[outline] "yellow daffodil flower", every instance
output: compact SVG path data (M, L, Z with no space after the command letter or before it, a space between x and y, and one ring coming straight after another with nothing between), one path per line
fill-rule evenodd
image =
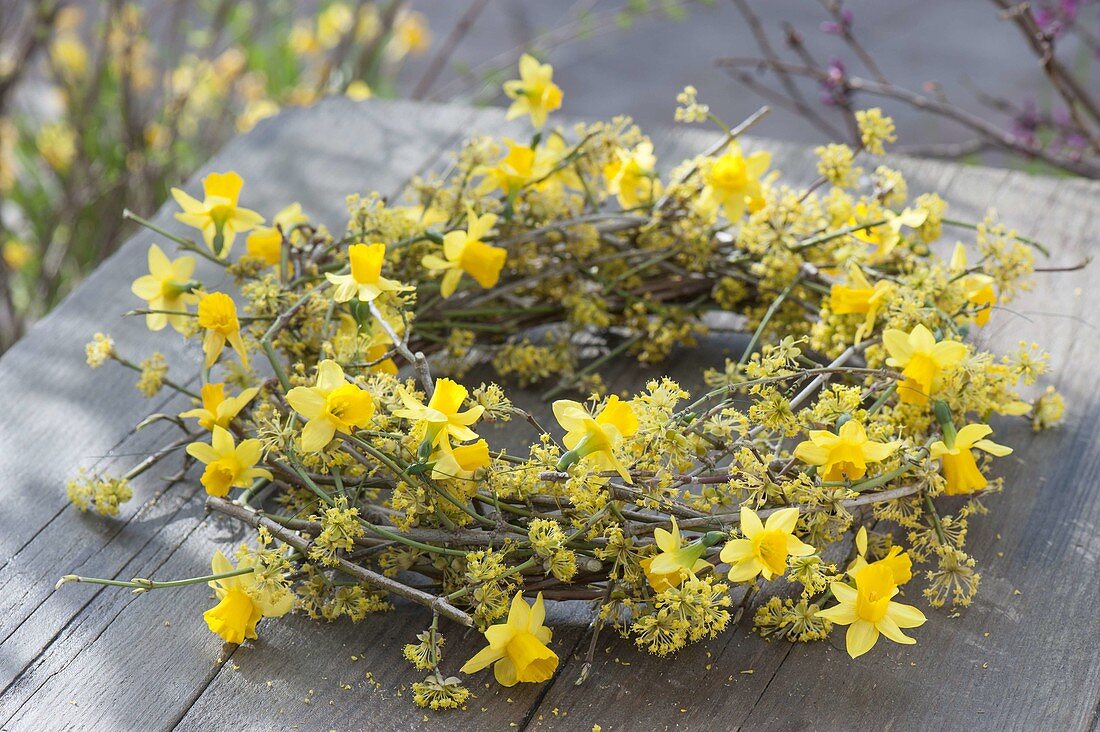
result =
M392 358L385 357L392 345L391 337L379 326L372 330L363 328L355 318L348 313L340 313L336 331L333 340L333 347L339 361L352 361L372 363L369 369L373 372L385 373L396 376L398 372L398 367ZM403 333L404 324L399 321L391 324L398 335Z
M878 313L894 291L895 284L887 280L880 280L873 285L868 281L861 268L854 265L849 269L848 285L832 284L830 294L830 307L833 313L838 315L861 314L865 316L864 322L855 331L855 343L859 344L865 336L871 333Z
M476 171L485 175L485 181L479 188L480 192L487 193L500 189L507 197L512 197L530 182L544 175L549 171L549 166L540 171L538 164L539 158L537 152L527 145L505 138L503 141L509 150L494 166L485 166Z
M930 458L941 460L943 472L946 482L945 494L950 495L969 494L988 486L988 481L978 468L972 449L978 449L998 457L1002 457L1012 453L1012 449L984 438L993 432L992 428L985 424L969 424L958 430L953 439L949 438L933 443L930 448Z
M172 188L171 193L183 211L174 215L178 221L201 231L206 244L216 256L223 258L228 256L237 234L249 231L264 222L264 218L254 211L239 207L238 202L243 180L236 172L230 171L225 173L211 173L203 179L204 200L200 202L179 188Z
M448 440L440 441L438 452L434 456L435 462L432 472L432 480L454 479L467 480L472 478L477 469L490 466L491 460L487 442L482 438L473 443L452 447Z
M561 89L552 81L553 69L550 64L541 64L531 55L523 53L519 62L520 80L505 81L503 88L506 95L514 100L506 114L506 119L513 119L528 114L534 127L539 128L544 127L549 113L561 107L563 95Z
M212 431L212 441L210 445L199 442L189 444L186 449L187 453L205 465L206 468L200 480L207 493L214 496L223 497L227 495L231 487L247 488L257 478L266 478L270 480L272 476L268 470L254 467L263 454L260 439L246 439L236 446L230 432L223 428L215 425Z
M336 287L334 295L335 302L346 302L355 297L365 303L371 302L385 292L396 292L407 291L413 288L381 276L381 272L385 257L386 246L383 242L371 244L353 244L348 249L350 268L350 274L340 274L326 273L326 279Z
M893 581L899 586L904 584L912 578L912 561L899 545L894 545L889 548L887 556L873 563L889 567L892 572ZM846 569L847 574L853 578L857 572L870 564L865 560L868 548L868 539L866 527L861 526L855 537L857 555Z
M620 149L616 151L616 155L605 167L603 173L607 183L607 189L610 194L616 195L621 206L626 210L648 202L659 194L660 184L655 170L656 162L651 141L640 142L632 151Z
M230 423L237 415L258 393L259 389L254 387L245 389L236 397L225 397L225 383L207 383L202 386L200 393L202 406L180 413L180 418L196 418L200 427L211 432L215 426L227 429Z
M278 266L281 261L282 242L284 233L293 240L299 240L303 237L300 232L292 232L297 225L308 222L309 218L302 211L300 203L293 203L277 213L273 219L273 225L269 227L258 227L249 234L246 240L247 252L248 256L262 260L272 266Z
M898 443L882 443L869 440L862 424L854 419L844 422L837 435L827 430L810 430L809 439L798 444L793 453L795 457L810 465L823 466L821 477L826 481L858 480L867 474L867 463L881 462L893 454L898 447Z
M464 664L460 671L469 674L476 673L493 663L496 680L503 686L510 687L519 682L541 682L549 680L557 669L559 660L556 654L547 647L552 638L552 631L544 625L545 609L543 598L540 592L533 606L529 606L524 600L521 592L517 592L511 604L506 622L490 626L484 633L489 645Z
M306 452L317 452L325 448L337 433L350 434L354 428L363 428L369 425L375 411L375 404L369 393L346 381L342 368L334 360L324 360L318 363L316 385L312 387L296 387L287 392L287 402L300 414L308 420L301 433L301 447Z
M852 232L852 236L861 241L875 247L870 254L871 261L877 261L889 256L900 241L902 226L914 228L922 225L927 217L927 210L906 209L899 214L886 210L882 212L881 218L885 219L885 223L877 226L864 228ZM856 204L854 215L848 222L848 226L856 226L874 220L875 216L865 204Z
M752 200L761 198L762 192L761 179L771 162L771 154L765 151L757 151L745 157L737 141L732 141L724 154L707 164L705 176L706 184L702 195L706 201L720 206L727 218L731 221L739 220Z
M434 393L426 406L406 391L402 390L401 395L405 407L393 412L394 416L425 423L426 429L425 439L435 446L442 440L454 439L459 442L466 442L478 439L478 435L469 428L480 418L485 408L479 404L464 411L460 410L469 393L465 387L447 378L436 379Z
M468 209L467 231L450 231L444 237L443 245L444 259L434 254L424 255L422 265L432 272L444 272L440 288L441 295L445 298L450 297L456 289L463 272L470 274L480 286L487 289L496 285L507 256L505 249L487 244L482 241L496 223L497 216L493 214L476 215L472 209Z
M839 625L849 625L846 637L846 648L852 658L859 657L871 649L877 642L880 634L895 642L903 644L915 644L915 639L905 635L901 629L920 627L926 619L922 612L915 607L891 601L898 592L898 583L895 577L895 567L882 561L868 564L854 574L855 587L839 582L832 583L830 587L839 604L819 612L818 616Z
M191 292L192 285L191 277L195 267L195 258L188 256L183 256L171 261L156 244L150 246L148 257L149 274L139 277L133 281L131 291L138 297L146 301L149 309L185 312L188 306L197 302L199 297ZM169 324L178 332L186 332L189 316L181 314L157 313L146 313L146 324L150 331L159 331Z
M278 591L260 588L252 572L241 575L214 580L209 583L219 601L216 606L206 611L203 616L210 630L229 643L241 644L245 639L257 639L256 626L261 617L280 617L293 609L296 601L292 592L286 590ZM212 574L225 574L236 569L221 551L216 551L211 564ZM251 566L251 558L245 557L240 560L237 569Z
M644 559L640 563L648 581L655 591L660 592L679 586L685 579L713 566L701 558L707 546L701 540L682 547L682 541L676 518L671 517L672 532L660 528L654 529L654 541L660 552L656 555Z
M797 506L780 509L768 516L766 523L762 523L757 513L747 506L742 506L740 512L740 528L745 538L730 540L722 549L719 559L731 565L728 576L731 582L745 582L761 574L766 581L781 576L787 571L789 556L801 557L813 554L815 549L797 538L794 533L799 513Z
M960 242L955 247L950 263L950 271L961 276L958 281L965 295L967 302L974 307L973 320L978 327L984 327L989 321L993 308L997 301L993 278L988 275L980 273L967 273L968 264L964 245Z
M198 325L206 331L203 341L203 348L205 355L205 367L209 368L219 359L227 340L238 355L243 365L248 366L248 355L241 334L236 305L228 295L218 292L201 295L198 305Z
M590 458L598 470L615 470L627 484L633 483L629 474L614 453L622 440L635 434L638 428L638 420L630 403L622 401L613 394L598 414L593 415L580 403L568 400L558 400L553 403L553 412L558 422L567 432L562 441L568 450L558 463L558 469L563 470L575 461Z
M943 372L956 366L964 359L967 353L967 345L957 341L937 341L931 331L922 324L917 324L909 334L895 328L886 330L883 335L883 343L890 357L885 361L890 366L903 369L902 373L905 379L898 387L899 398L904 403L925 404L938 387L939 378Z

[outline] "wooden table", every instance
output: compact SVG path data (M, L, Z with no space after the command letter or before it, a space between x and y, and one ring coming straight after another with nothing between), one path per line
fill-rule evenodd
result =
M116 520L81 514L66 501L64 483L81 466L127 471L169 433L155 426L135 432L131 426L151 411L179 412L184 402L164 394L147 402L134 388L135 374L111 364L94 373L84 363L83 345L100 329L113 335L121 351L141 359L160 349L180 380L198 371L197 347L185 350L171 332L148 333L141 319L119 317L136 304L129 282L144 271L146 247L158 237L138 234L0 360L0 389L8 412L0 424L0 724L3 730L84 729L535 729L622 730L711 728L1080 729L1096 726L1100 691L1100 534L1100 431L1096 373L1100 288L1090 286L1096 269L1040 276L1036 290L997 315L980 337L1009 352L1020 339L1039 340L1052 354L1054 380L1067 397L1067 422L1058 430L1034 435L1020 422L997 424L1000 440L1016 447L1015 455L998 463L1008 480L1004 494L989 499L992 515L974 520L968 545L981 564L982 587L974 606L958 614L933 611L914 648L884 643L856 662L842 651L842 634L811 646L766 642L751 633L751 611L739 626L668 661L647 656L610 633L601 638L593 675L584 685L574 686L588 637L581 607L556 607L549 615L562 665L552 683L502 689L478 675L467 713L426 714L412 706L408 685L420 678L400 657L400 647L429 622L424 610L406 606L356 625L315 623L297 615L261 624L259 643L226 649L201 620L209 592L197 587L135 596L124 590L82 584L53 591L59 575L172 578L203 574L215 547L228 549L246 537L238 526L206 513L195 476L169 487L160 477L176 469L171 464L135 481L135 498ZM333 99L308 110L291 110L233 141L199 173L236 169L246 180L243 203L268 215L293 200L338 231L344 223L343 196L352 192L395 194L410 177L435 165L463 136L510 130L498 110ZM914 194L934 189L951 202L954 216L976 220L994 206L1008 223L1052 246L1054 264L1074 263L1093 250L1100 213L1100 184L926 161L898 160ZM665 168L709 144L709 136L677 129L654 138ZM786 180L805 185L815 174L810 150L769 142ZM701 362L716 363L737 343L711 338L683 370L685 386L695 389ZM447 628L446 669L456 669L482 642L454 626ZM632 389L654 371L622 370L611 386ZM175 229L171 205L157 215L157 223ZM507 434L488 435L492 445L507 445Z

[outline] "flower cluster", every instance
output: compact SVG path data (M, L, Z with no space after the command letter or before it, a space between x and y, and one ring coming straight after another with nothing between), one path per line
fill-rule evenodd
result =
M860 115L864 149L822 148L821 181L803 190L786 185L767 152L743 147L726 125L721 143L661 174L651 141L627 119L578 126L570 133L547 125L563 98L549 67L525 56L518 80L506 83L512 117L528 115L535 129L530 143L479 138L467 142L444 177L413 181L406 205L353 196L346 231L332 234L292 205L273 230L247 204L247 188L234 172L208 175L201 196L176 191L180 221L196 232L179 244L221 265L240 285L238 293L210 290L193 276L192 261L149 249L149 273L133 284L152 329L170 324L205 354L201 391L178 419L190 457L200 462L209 507L258 528L261 548L233 568L218 554L212 577L220 603L205 615L210 628L231 643L255 637L257 622L298 607L313 617L362 619L397 595L432 608L433 622L403 654L427 678L413 686L416 703L438 709L461 706L470 695L457 676L443 674L443 619L482 629L488 645L460 668L467 675L491 667L501 685L548 681L559 668L546 606L556 600L591 600L601 620L659 656L723 631L765 586L773 597L755 611L761 634L805 643L844 625L851 657L868 653L881 637L908 645L926 615L896 599L903 586L922 583L930 605L969 603L980 578L964 545L970 516L984 512L983 496L1002 488L995 460L1012 451L991 439L993 414L1046 428L1058 421L1065 405L1052 389L1029 402L1024 392L1046 369L1045 354L1027 343L1015 355L998 357L966 339L1027 283L1033 260L1029 245L991 220L970 227L974 239L941 256L946 203L930 192L910 200L902 174L879 164L866 180L855 165L893 140L893 123L876 109ZM743 315L753 339L742 355L705 372L710 391L692 396L670 378L654 379L635 394L607 394L598 373L607 363L658 361L707 332L710 314ZM465 370L479 361L524 384L545 384L553 422L544 424L496 384L464 385ZM514 455L493 445L482 425L509 420L532 433L529 447ZM109 338L97 334L88 362L125 361ZM844 570L823 558L831 544L855 543ZM680 101L690 122L709 114L690 88ZM238 234L248 234L248 251L236 262L228 258Z

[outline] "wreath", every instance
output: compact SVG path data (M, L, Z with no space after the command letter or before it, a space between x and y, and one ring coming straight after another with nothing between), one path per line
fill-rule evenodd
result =
M1052 388L1029 401L1021 395L1046 369L1046 355L1034 344L1000 357L966 340L1029 283L1039 245L989 219L974 224L947 218L947 203L931 191L911 198L903 174L878 161L895 128L878 108L857 112L861 147L832 144L817 148L819 179L808 187L787 186L765 150L746 151L739 137L767 111L729 128L688 88L679 96L678 121L718 125L717 144L660 175L652 143L628 118L577 126L570 132L546 126L562 98L549 66L524 56L518 80L505 83L511 117L530 117L530 140L474 138L463 145L444 172L413 180L400 206L375 195L350 197L347 230L333 234L292 204L267 219L241 205L242 179L234 172L208 174L200 199L176 188L177 220L199 233L184 238L127 214L186 252L175 259L151 245L148 273L132 283L150 330L173 329L205 354L199 392L169 379L163 355L134 364L102 333L87 348L91 367L113 361L141 372L137 387L150 396L167 387L194 399L193 410L148 418L175 421L183 435L125 475L81 474L67 488L76 506L115 516L135 476L181 448L200 466L208 507L257 530L232 560L217 551L209 574L180 580L63 578L127 586L137 592L209 582L217 601L202 617L229 644L257 638L258 621L298 611L317 619L364 621L399 598L426 606L425 627L403 653L427 678L413 686L416 704L438 708L463 706L470 694L458 676L492 667L500 684L547 681L559 666L544 608L547 601L588 600L594 611L589 663L601 629L611 628L660 657L728 629L763 587L779 589L755 610L754 625L763 636L801 642L824 639L841 625L853 659L880 641L914 644L927 618L917 606L968 605L981 578L964 545L969 522L1003 486L990 464L1012 450L992 440L991 414L1012 415L1042 429L1060 420L1064 402ZM735 315L751 338L740 356L704 373L705 393L690 394L669 377L653 379L637 394L606 393L601 367L659 363ZM471 367L488 362L503 383L545 387L553 421L512 402L501 384L464 384ZM443 661L443 633L450 622L484 631L486 647L472 658ZM531 435L528 449L509 453L481 435L482 425L511 421ZM237 299L193 279L197 255L223 268L238 284ZM946 227L966 235L948 257L937 244ZM245 255L229 258L241 238Z

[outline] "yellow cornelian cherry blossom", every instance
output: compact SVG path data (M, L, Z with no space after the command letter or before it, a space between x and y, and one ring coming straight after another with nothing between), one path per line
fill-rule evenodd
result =
M407 391L402 390L401 395L405 408L393 411L394 416L413 420L424 424L426 432L425 438L433 446L444 440L452 439L461 442L477 440L479 436L469 428L481 418L485 408L479 404L464 411L460 411L469 393L467 388L447 378L436 379L433 395L426 406Z
M724 214L731 222L740 219L753 200L761 199L762 193L761 179L771 162L771 154L765 151L757 151L745 157L740 146L736 141L732 141L724 153L710 162L706 169L705 179L706 183L703 194L705 200L722 208Z
M190 280L195 267L195 258L188 256L182 256L170 261L158 245L152 244L147 252L149 273L134 280L131 287L133 294L146 301L150 310L178 311L182 314L156 312L146 313L146 324L150 331L160 331L168 324L181 333L186 331L189 317L185 313L188 306L198 302L198 296L191 291L196 284Z
M238 202L244 180L235 172L229 171L224 173L211 173L203 179L204 200L200 202L179 188L172 188L171 193L183 211L174 215L178 221L201 231L205 242L214 254L221 258L228 257L237 234L249 231L264 222L264 218L254 211L240 207Z
M861 343L863 338L873 331L876 317L895 289L895 284L885 279L877 281L873 286L868 280L860 267L853 265L849 270L847 285L833 284L830 291L830 309L836 315L861 314L865 316L864 321L857 329L854 336L855 345Z
M797 507L782 508L768 516L766 522L762 523L757 513L747 506L742 506L740 512L740 529L745 538L730 540L721 550L720 559L731 565L728 576L731 582L745 582L761 574L766 581L781 576L786 572L790 555L797 557L812 555L816 550L793 535L800 512Z
M262 617L281 617L292 609L296 602L293 593L287 590L279 591L259 587L254 573L246 573L237 576L220 578L209 582L219 602L204 613L203 617L211 631L229 643L241 644L245 639L257 639L256 626ZM212 573L216 575L232 572L235 568L221 551L216 551L211 563ZM236 569L242 569L252 566L251 557L245 557L240 560Z
M301 432L301 447L304 452L317 452L325 448L337 433L350 434L354 428L363 428L369 425L375 411L375 404L370 394L346 380L341 366L333 360L327 359L318 363L316 385L311 387L296 387L287 392L287 401L293 409L308 420Z
M239 357L243 365L248 366L248 354L241 336L239 319L235 302L227 294L217 292L202 295L198 304L198 325L206 331L203 341L203 348L205 355L205 367L209 368L217 361L228 341Z
M862 228L852 232L852 236L861 241L875 247L870 253L871 261L877 261L889 256L900 241L902 226L911 228L921 226L927 218L927 211L915 209L906 209L899 214L888 210L882 213L881 218L885 219L884 223L877 226ZM854 214L849 221L849 226L859 226L875 219L866 204L855 205Z
M444 440L440 442L438 451L432 456L435 461L432 471L432 480L454 479L467 480L471 479L479 468L489 467L491 460L488 444L484 439L480 439L468 445L451 446L448 440Z
M200 480L208 494L219 497L225 497L232 487L245 488L250 486L255 479L260 478L272 479L272 475L268 470L254 467L262 455L261 441L257 439L247 439L236 445L230 432L220 426L214 426L211 444L199 442L191 443L186 448L187 453L207 466Z
M853 576L855 587L839 582L832 583L830 587L839 604L818 612L817 616L839 625L849 625L846 635L846 650L852 658L857 658L870 650L882 635L895 642L910 645L916 643L915 639L904 634L901 629L920 627L926 620L922 612L915 607L891 601L898 592L899 578L896 571L903 564L902 557L908 559L907 555L901 553L891 562L883 560L869 564L857 570Z
M519 682L542 682L551 679L559 663L558 657L548 646L552 639L552 630L544 625L545 611L543 596L539 593L532 607L523 600L522 592L517 592L512 601L506 622L490 626L484 633L489 645L466 662L461 669L462 673L473 674L493 664L495 679L503 686L510 687Z
M445 234L443 242L444 259L434 254L425 255L422 260L423 266L433 272L444 272L440 287L440 293L445 298L450 297L456 289L463 272L470 274L481 287L490 288L496 285L507 256L506 249L484 243L482 239L487 236L497 221L497 216L493 214L476 215L472 209L467 209L467 231L452 231Z
M598 414L594 415L579 402L568 400L556 400L551 407L558 422L567 432L562 441L568 451L559 461L558 469L563 470L577 460L590 459L598 470L614 470L628 484L632 483L629 473L614 454L615 449L621 444L622 440L635 434L638 428L638 420L630 403L620 400L618 396L612 395Z
M659 192L660 186L655 169L656 163L652 143L647 140L638 144L632 151L623 149L617 150L615 156L604 168L603 173L606 180L608 193L617 196L620 205L625 209L630 209L651 201Z
M975 324L979 327L983 327L989 322L993 308L997 301L993 278L988 275L980 273L967 273L968 263L964 245L960 242L955 247L950 263L950 271L959 276L959 284L963 290L968 303L975 308L972 317Z
M823 467L820 472L822 479L827 481L858 480L867 474L867 463L882 462L898 449L898 443L880 443L869 439L862 424L851 418L843 424L837 434L827 430L809 430L809 439L798 444L793 453L795 457L808 464Z
M883 344L889 355L886 362L890 367L901 368L905 379L898 387L899 398L903 403L925 404L938 387L941 374L961 363L967 353L967 346L962 342L946 340L937 342L931 331L922 324L917 324L909 334L895 328L886 330L883 335Z
M946 481L945 494L950 495L969 494L988 486L988 481L978 467L972 450L977 449L998 457L1002 457L1012 453L1012 449L984 438L993 433L992 428L985 424L970 424L960 428L952 438L949 434L945 439L933 443L930 448L930 457L941 461L943 473Z
M396 281L380 276L385 257L386 246L383 242L370 244L354 244L348 247L350 274L340 274L326 273L326 279L335 286L334 299L338 302L347 302L354 297L363 302L368 303L373 301L385 292L401 292L413 289Z
M561 89L552 81L553 69L550 64L541 64L531 55L523 54L519 61L520 80L505 81L503 88L506 95L514 100L506 114L506 119L512 119L528 114L534 127L539 128L544 127L549 113L561 107L563 95Z
M288 236L290 240L302 239L302 235L298 232L292 232L295 226L309 221L309 217L303 213L301 203L293 203L276 213L270 227L258 227L249 234L246 240L247 255L263 261L272 266L277 266L281 263L283 236Z
M225 397L225 383L208 383L203 385L200 391L201 406L178 414L182 418L196 418L200 427L211 432L215 426L227 429L230 423L237 415L258 393L259 389L254 387L245 389L236 397Z
M672 532L657 527L654 532L654 541L660 552L641 561L640 564L652 588L658 593L679 586L686 578L713 566L701 558L707 547L701 540L683 547L679 528L675 517L671 517Z

